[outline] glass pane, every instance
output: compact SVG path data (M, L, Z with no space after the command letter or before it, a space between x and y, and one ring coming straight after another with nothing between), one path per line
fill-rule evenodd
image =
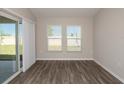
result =
M57 25L49 25L48 28L48 37L51 38L61 38L61 26Z
M81 49L81 40L79 39L68 39L67 42L67 46L68 44L67 49L69 51L80 51Z
M68 26L67 29L67 38L81 38L81 30L80 26Z
M61 39L48 39L48 50L53 51L60 51L61 49Z
M79 26L68 26L67 29L67 50L70 51L80 51L81 49L81 27Z
M48 28L48 50L51 51L60 51L61 49L61 26L57 25L49 25Z
M16 57L16 22L10 19L3 17L0 16L0 83L2 83L6 80L16 72L17 72L18 68L18 65Z

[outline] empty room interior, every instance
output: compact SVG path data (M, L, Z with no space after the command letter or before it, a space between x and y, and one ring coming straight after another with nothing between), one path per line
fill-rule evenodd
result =
M123 84L124 82L124 21L124 8L0 8L0 83L3 84Z

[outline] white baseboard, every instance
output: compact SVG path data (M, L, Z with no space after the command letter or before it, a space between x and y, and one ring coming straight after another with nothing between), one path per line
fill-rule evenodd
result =
M92 58L36 58L36 60L95 60Z
M118 79L123 83L124 83L124 79L123 79L112 71L99 62L100 61L95 60L93 60L107 71L112 74L112 75Z

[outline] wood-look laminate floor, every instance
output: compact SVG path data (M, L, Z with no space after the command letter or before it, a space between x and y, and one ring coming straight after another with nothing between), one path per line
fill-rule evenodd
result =
M100 66L93 61L38 61L28 70L24 73L22 73L19 75L14 79L9 83L11 84L120 84L121 82L109 73L106 71Z

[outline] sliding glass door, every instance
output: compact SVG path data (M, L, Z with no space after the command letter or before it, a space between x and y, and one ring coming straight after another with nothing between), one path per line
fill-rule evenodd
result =
M10 19L6 17L0 16L0 83L3 83L5 81L17 72L19 68L18 59L19 59L18 56L18 22L14 20Z

